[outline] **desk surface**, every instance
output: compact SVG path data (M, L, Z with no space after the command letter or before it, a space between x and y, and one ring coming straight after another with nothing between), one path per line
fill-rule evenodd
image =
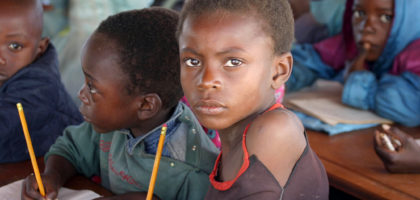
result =
M318 155L322 161L326 169L330 181L330 185L356 197L363 199L420 199L420 174L391 174L386 171L382 162L376 154L373 147L373 128L357 131L331 136L326 134L312 131L307 131L310 144L312 148ZM420 138L420 127L414 128L400 128L416 138Z
M25 162L2 164L0 164L0 186L3 186L15 181L25 178L28 175L33 172L33 170L30 161L23 161ZM112 193L101 186L97 184L82 176L75 176L68 181L64 186L73 189L81 190L82 189L88 189L93 191L103 196L112 196ZM38 164L41 171L42 172L44 168L44 163L42 158L38 158Z

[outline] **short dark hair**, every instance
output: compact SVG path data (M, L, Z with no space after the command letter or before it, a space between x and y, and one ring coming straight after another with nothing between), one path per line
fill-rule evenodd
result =
M177 32L177 39L181 33L183 24L187 17L197 17L202 15L220 10L228 12L241 12L248 15L253 14L265 22L266 23L261 26L268 36L272 38L273 42L273 49L275 54L282 54L290 51L294 36L294 23L292 11L289 2L286 0L186 0L180 16Z
M130 82L127 87L128 93L139 92L143 94L152 93L157 93L160 97L165 108L170 108L176 105L183 94L180 82L180 68L178 43L175 36L178 19L178 12L163 8L153 7L140 10L133 10L119 13L109 17L100 24L96 32L104 34L117 43L120 59L119 61L121 69L129 76Z

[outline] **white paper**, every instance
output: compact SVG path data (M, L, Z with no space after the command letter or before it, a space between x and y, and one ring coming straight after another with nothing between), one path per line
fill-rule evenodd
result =
M94 192L90 190L75 190L63 187L59 191L59 193L57 198L60 200L73 200L88 199L92 199L96 198L101 197L101 196ZM21 198L21 191L23 179L16 181L7 185L0 187L0 200L20 200Z

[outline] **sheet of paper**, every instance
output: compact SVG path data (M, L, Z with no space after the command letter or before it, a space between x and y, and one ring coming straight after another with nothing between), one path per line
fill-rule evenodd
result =
M335 125L339 123L350 124L360 124L383 123L392 123L392 121L381 117L370 111L357 109L346 105L341 102L342 85L337 82L323 80L319 80L312 86L304 89L298 92L287 94L285 97L285 105L290 108L304 113L317 118L326 123L331 125Z
M90 190L75 190L63 187L60 190L57 198L60 200L73 200L88 199L92 199L96 198L101 197L101 196L94 192ZM19 180L2 187L0 187L0 200L8 200L21 199L21 192L22 184L23 180Z

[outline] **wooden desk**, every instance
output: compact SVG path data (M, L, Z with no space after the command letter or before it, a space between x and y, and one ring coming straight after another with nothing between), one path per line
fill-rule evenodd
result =
M0 186L3 186L15 181L22 179L29 175L33 170L30 161L24 161L24 162L4 164L0 164ZM82 189L88 189L93 191L103 196L111 196L113 195L110 191L84 177L79 175L74 177L67 182L64 186L73 189L81 190ZM43 158L38 158L38 163L41 173L44 169L44 165Z
M312 131L307 131L310 144L312 148L318 155L326 168L329 179L330 185L338 189L361 199L396 199L400 200L409 199L420 199L420 174L391 174L386 171L382 162L376 154L373 147L373 128L357 131L331 136L326 134ZM420 138L420 127L414 128L400 128L416 138Z

